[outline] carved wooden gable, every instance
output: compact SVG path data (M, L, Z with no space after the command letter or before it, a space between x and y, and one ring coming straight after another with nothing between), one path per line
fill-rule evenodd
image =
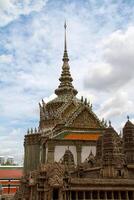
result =
M99 122L92 113L91 114L89 110L85 108L85 109L80 112L76 117L75 120L74 118L71 124L70 123L71 127L88 128L100 128L100 126Z

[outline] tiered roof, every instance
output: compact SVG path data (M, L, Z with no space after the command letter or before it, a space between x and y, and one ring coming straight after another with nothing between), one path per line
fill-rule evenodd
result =
M74 87L72 83L73 79L70 72L69 59L67 50L66 31L66 22L65 25L65 40L64 49L62 70L61 75L59 79L60 83L58 87L55 91L55 94L58 96L46 104L42 99L42 104L38 104L40 105L40 119L39 128L43 133L47 132L46 135L50 135L56 137L55 131L58 127L69 128L67 127L79 128L100 129L104 128L104 124L102 123L101 122L92 110L92 104L91 104L86 100L88 99L83 100L83 97L80 101L76 96L78 92L77 91ZM67 136L67 139L75 139L82 140L80 139L89 140L97 140L99 136L99 132L98 131L98 135L93 133L89 134L91 135L85 134L81 135L77 134L69 134L71 135Z

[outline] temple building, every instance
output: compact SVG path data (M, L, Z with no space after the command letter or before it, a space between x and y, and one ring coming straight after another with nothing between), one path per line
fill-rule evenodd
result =
M7 200L13 199L13 197L16 192L19 188L20 182L20 180L23 174L23 168L22 166L14 165L1 165L0 168L0 199L4 200L9 199Z
M68 56L66 38L66 23L65 25L65 39L62 71L59 79L60 83L58 87L55 91L57 97L47 103L42 100L42 103L39 103L40 113L39 128L28 130L24 140L24 175L21 180L21 185L14 198L16 200L88 200L102 199L109 200L115 200L119 199L134 200L134 124L128 119L123 129L123 135L122 137L115 131L110 122L109 123L108 128L104 120L101 121L92 110L92 104L85 98L78 99L76 96L78 92L73 85L73 79L70 72L69 60Z

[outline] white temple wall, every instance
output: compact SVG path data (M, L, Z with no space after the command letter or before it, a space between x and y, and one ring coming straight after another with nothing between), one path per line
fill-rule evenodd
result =
M92 152L95 157L96 153L96 146L82 146L81 159L82 162L86 161L85 160L89 155L91 151L92 151Z
M76 146L61 146L61 145L59 146L55 146L54 155L54 161L59 162L59 161L63 156L65 152L68 148L69 147L69 150L73 153L75 164L77 164L77 157ZM84 160L89 156L91 149L92 151L92 152L95 156L96 154L96 146L82 146L81 157L81 161L84 162Z
M59 162L59 161L63 156L66 150L69 148L69 150L73 153L74 157L75 164L77 164L77 158L76 147L74 146L55 146L54 157L54 161Z

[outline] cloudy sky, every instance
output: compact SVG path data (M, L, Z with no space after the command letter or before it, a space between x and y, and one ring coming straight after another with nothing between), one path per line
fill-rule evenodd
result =
M14 156L16 161L22 161L23 157L23 138L28 128L38 126L39 114L38 103L43 97L46 102L54 96L53 91L58 85L58 80L61 71L63 50L64 34L63 24L65 19L67 20L67 31L68 51L70 60L71 72L74 79L74 85L79 91L78 98L82 95L90 100L93 104L93 109L98 116L112 121L112 124L119 132L126 121L126 117L128 114L133 122L134 116L134 28L134 0L51 0L0 0L0 139L1 143L0 148L0 155L10 156Z

